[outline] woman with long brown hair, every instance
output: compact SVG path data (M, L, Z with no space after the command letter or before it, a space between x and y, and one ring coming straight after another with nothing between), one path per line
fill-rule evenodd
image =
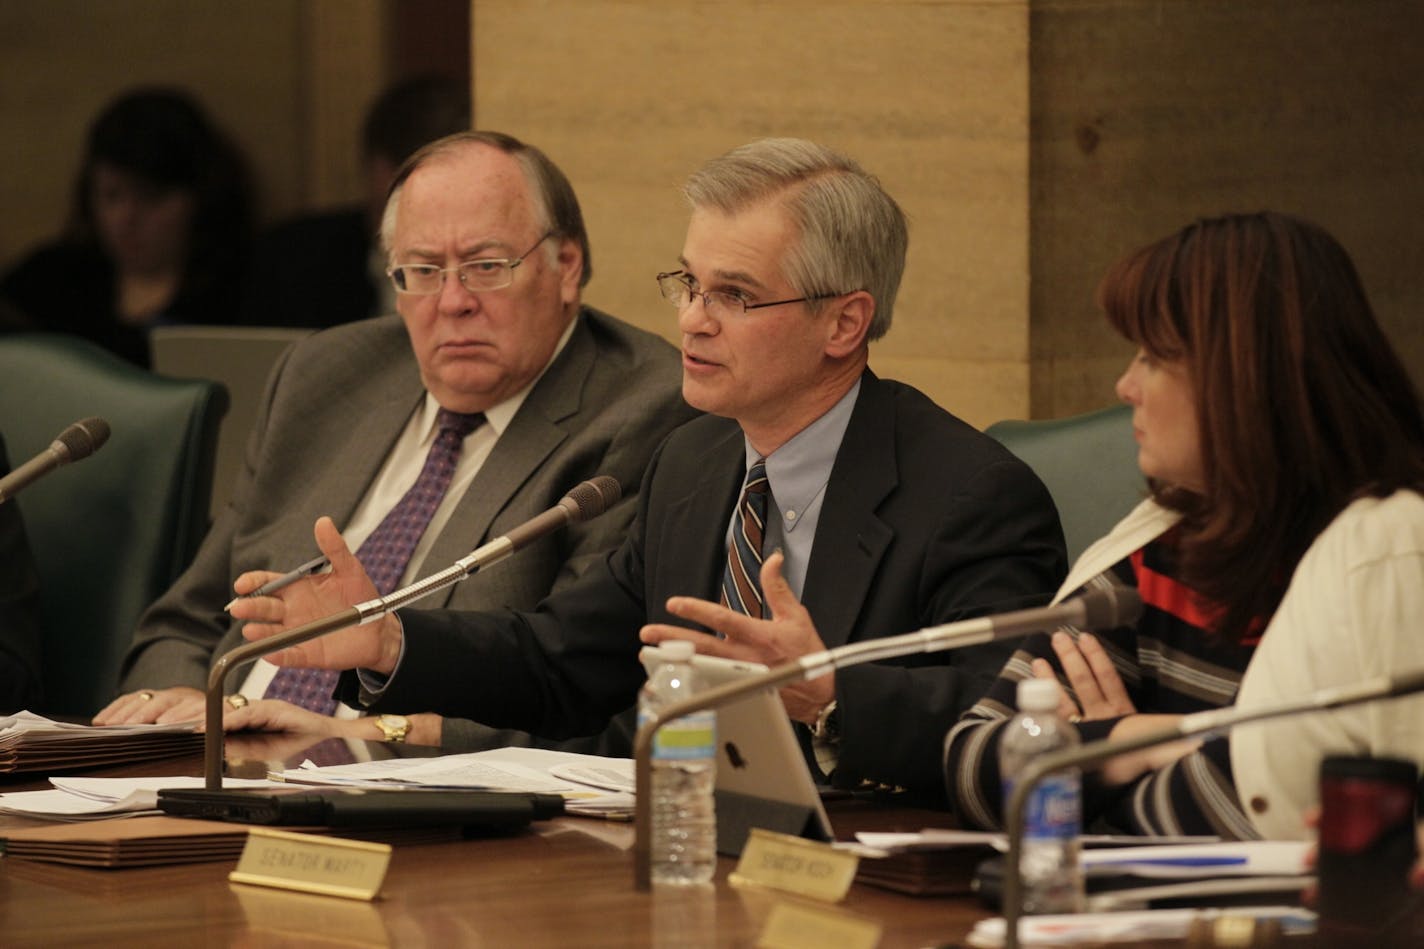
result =
M1151 496L1079 559L1059 595L1111 580L1138 586L1145 613L1133 628L1090 633L1067 630L1026 640L987 696L972 708L946 738L946 762L951 798L968 823L992 827L1000 817L997 735L1012 710L1015 683L1028 675L1057 678L1066 686L1062 712L1077 722L1085 740L1125 737L1162 726L1168 717L1239 702L1265 703L1316 688L1424 665L1424 430L1418 394L1374 317L1352 262L1333 237L1315 225L1282 215L1264 213L1203 220L1130 255L1109 270L1097 299L1113 327L1139 349L1117 386L1118 396L1133 408L1133 427ZM1120 757L1084 779L1085 819L1137 834L1212 833L1233 837L1301 835L1300 810L1312 803L1318 760L1326 752L1366 752L1424 758L1424 713L1399 707L1289 726L1290 740L1264 739L1265 729Z

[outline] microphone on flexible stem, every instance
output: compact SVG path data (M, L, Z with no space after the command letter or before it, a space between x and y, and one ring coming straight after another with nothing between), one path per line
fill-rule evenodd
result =
M0 503L4 503L30 484L54 469L87 457L104 445L110 434L110 426L103 418L91 417L74 423L64 429L45 450L0 479Z
M1356 684L1320 690L1303 697L1249 710L1228 706L1185 715L1174 724L1135 737L1117 740L1105 739L1043 755L1030 761L1016 781L1005 805L1005 828L1008 840L1003 896L1005 927L1005 949L1015 949L1019 946L1018 923L1021 913L1021 881L1019 876L1025 806L1030 793L1043 778L1054 772L1097 765L1121 754L1198 736L1210 736L1228 731L1240 724L1303 713L1325 711L1365 702L1398 697L1424 691L1424 670L1394 676L1381 676Z
M446 569L389 594L255 642L244 643L218 658L210 671L206 695L205 720L205 787L210 790L221 790L223 747L222 710L222 688L228 670L237 665L347 627L369 623L428 595L455 584L480 569L500 561L549 534L572 523L584 522L603 513L621 498L621 486L612 476L599 476L576 485L554 506L475 550Z
M1086 629L1112 628L1133 623L1141 613L1141 601L1135 589L1114 585L1086 592L1057 605L1016 611L954 622L896 636L854 643L804 656L760 674L707 689L649 715L641 723L634 740L635 784L634 882L636 890L645 891L651 887L651 744L660 725L699 710L718 707L756 691L819 677L836 669L883 659L976 645L1069 625Z

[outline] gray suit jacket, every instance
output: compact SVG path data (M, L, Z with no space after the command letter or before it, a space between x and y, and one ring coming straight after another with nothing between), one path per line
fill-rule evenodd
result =
M229 507L220 515L188 571L144 614L122 669L123 690L183 685L204 688L212 659L243 642L238 626L222 610L237 574L252 569L286 569L315 555L312 525L324 513L343 526L365 494L398 435L426 393L400 319L386 316L333 328L295 344L273 370ZM634 514L634 497L649 458L664 435L693 414L680 399L680 367L672 347L659 338L585 306L569 342L532 391L496 445L425 560L421 575L433 573L554 504L576 483L603 473L618 478L626 498L603 516L548 536L515 556L421 602L460 609L531 608L550 592L571 582L620 543ZM472 723L446 722L446 744L463 749L522 740L517 734L494 735Z

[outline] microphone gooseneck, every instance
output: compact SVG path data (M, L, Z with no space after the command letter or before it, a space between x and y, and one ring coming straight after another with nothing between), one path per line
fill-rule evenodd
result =
M1089 630L1107 630L1129 625L1136 622L1141 617L1142 605L1140 595L1135 588L1119 585L1114 583L1088 591L1076 599L1082 606L1084 615L1082 620L1072 625Z
M1111 585L1106 588L1093 589L1056 605L1015 611L944 624L901 635L863 641L803 656L794 661L805 671L804 678L813 678L837 668L883 659L979 644L1065 626L1087 629L1108 629L1131 624L1140 616L1142 605L1138 592L1130 587Z
M67 464L87 457L103 446L110 434L109 425L103 418L91 417L72 424L62 431L47 448L0 479L0 503L4 503L32 483L52 471Z
M583 521L600 514L619 498L621 491L617 480L605 475L594 479L582 482L566 494L556 505L480 548L456 565L474 568L492 563L569 524Z

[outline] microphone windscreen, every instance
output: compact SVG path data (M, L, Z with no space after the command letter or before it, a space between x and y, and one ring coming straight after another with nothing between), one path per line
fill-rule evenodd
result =
M1128 625L1137 621L1142 612L1142 603L1138 591L1130 587L1114 584L1104 588L1095 588L1084 593L1079 597L1085 612L1083 628L1090 630L1106 630Z
M621 498L621 487L615 478L604 475L581 483L567 493L566 500L572 501L577 509L577 513L571 516L571 520L584 521L601 514Z
M66 453L68 461L76 461L88 457L105 444L110 434L110 426L103 418L91 417L74 423L67 427L56 439Z

